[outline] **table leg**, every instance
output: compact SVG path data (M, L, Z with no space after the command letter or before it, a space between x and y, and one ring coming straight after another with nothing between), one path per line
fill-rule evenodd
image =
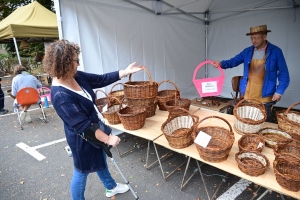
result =
M149 154L150 146L150 142L154 142L149 140L148 143L147 151L146 160L146 169L149 169L157 163L158 163L160 159L165 158L167 158L171 156L171 151L169 151L158 159L153 162L149 165L148 164ZM153 144L154 146L154 143Z
M210 197L208 192L206 186L202 173L200 166L198 161L196 159L196 162L198 167L199 173L200 171L201 178L203 182L205 190L207 194L209 200L210 200Z
M186 181L185 183L184 181L188 167L189 167L191 157L189 157L187 163L183 177L182 182L180 188L181 191L183 187L184 188L186 185L191 179L198 171L198 169L195 169L193 172Z
M257 200L261 200L269 191L271 194L272 190L268 189L266 189L266 191L262 194L258 197L260 198L257 198Z
M147 141L141 144L138 144L136 145L132 148L123 153L120 153L119 148L118 150L118 146L116 146L117 151L119 155L121 158L125 155L131 152L136 149L138 149L143 145L147 143Z

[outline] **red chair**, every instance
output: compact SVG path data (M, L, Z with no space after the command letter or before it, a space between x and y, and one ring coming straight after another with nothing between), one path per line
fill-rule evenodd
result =
M47 121L46 116L43 109L41 100L38 92L37 89L29 87L27 87L22 89L17 92L16 97L17 103L14 104L14 107L17 112L18 119L20 127L23 130L22 124L20 116L19 109L22 106L27 106L35 104L38 104L42 112L42 118L40 118L45 124Z

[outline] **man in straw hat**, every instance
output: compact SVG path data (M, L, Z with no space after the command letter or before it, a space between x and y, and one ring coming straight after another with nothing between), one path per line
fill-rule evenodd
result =
M267 41L267 33L271 31L267 29L267 25L259 25L261 26L250 27L250 33L245 34L250 37L250 38L253 45L245 49L237 55L229 60L224 60L220 62L216 61L212 63L214 67L220 66L222 69L232 68L244 63L244 70L243 77L240 81L240 94L246 99L252 99L254 98L264 103L267 114L267 121L272 122L272 114L271 109L274 104L281 99L281 98L288 86L290 81L288 69L281 49ZM278 85L276 84L278 79Z

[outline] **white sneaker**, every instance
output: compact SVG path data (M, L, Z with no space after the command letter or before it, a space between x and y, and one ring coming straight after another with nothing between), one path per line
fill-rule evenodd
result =
M25 121L29 123L32 122L30 115L30 113L28 112L26 112Z
M124 193L128 191L129 189L128 185L127 184L123 184L117 183L117 185L114 189L110 190L106 189L106 197L111 197L119 193Z
M23 121L25 119L27 112L21 111L20 116L20 120Z

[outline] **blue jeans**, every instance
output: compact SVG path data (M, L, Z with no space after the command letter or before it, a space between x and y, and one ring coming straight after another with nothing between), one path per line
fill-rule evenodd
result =
M1 88L1 83L0 86L0 109L1 111L4 107L4 94Z
M87 175L88 177L89 173L81 173L74 169L73 175L71 183L71 199L74 200L83 200L85 199L84 194L86 185ZM106 168L102 170L96 172L102 183L103 183L104 187L110 190L116 187L117 185L113 178L112 178L108 169L107 163L106 160L106 155L104 151L103 150Z

